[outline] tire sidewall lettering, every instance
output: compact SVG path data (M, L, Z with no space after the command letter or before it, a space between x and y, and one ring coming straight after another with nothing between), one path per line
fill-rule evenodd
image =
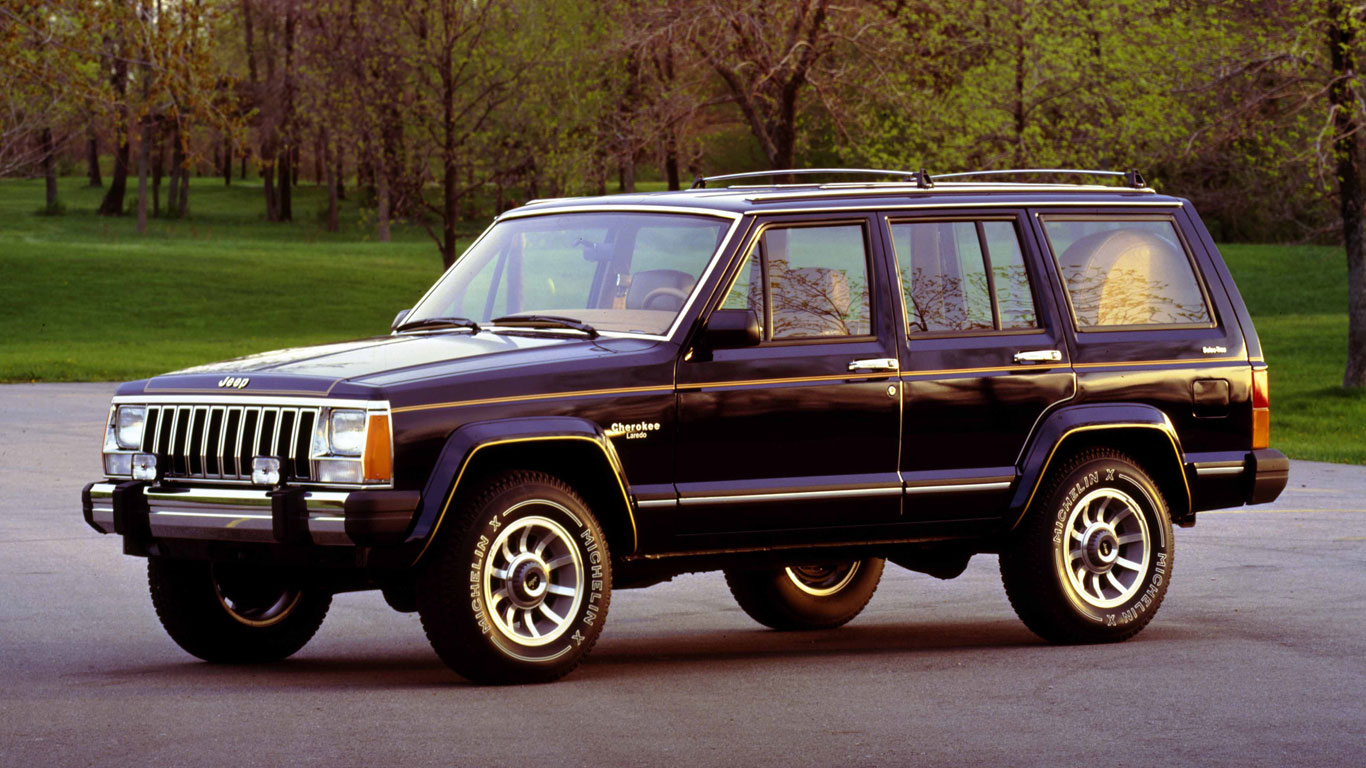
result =
M1052 539L1057 576L1067 601L1080 616L1106 627L1121 628L1141 618L1161 600L1170 567L1169 539L1155 512L1156 501L1144 483L1124 471L1123 467L1088 464L1075 471L1066 486L1066 494L1057 500ZM1064 570L1067 555L1066 522L1074 504L1086 492L1096 485L1106 485L1126 492L1139 502L1140 512L1147 522L1153 555L1146 572L1142 576L1142 585L1136 595L1122 605L1104 609L1090 605L1074 594Z

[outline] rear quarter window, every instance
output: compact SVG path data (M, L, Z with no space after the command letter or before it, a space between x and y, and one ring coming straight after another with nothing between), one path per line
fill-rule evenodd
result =
M1112 330L1149 327L1210 327L1213 323L1206 296L1189 254L1170 219L1076 218L1045 217L1042 225L1064 282L1078 330Z

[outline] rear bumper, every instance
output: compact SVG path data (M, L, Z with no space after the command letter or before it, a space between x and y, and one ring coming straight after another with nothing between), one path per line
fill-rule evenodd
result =
M401 543L420 501L420 493L413 491L328 491L287 488L272 491L246 488L198 488L158 487L139 482L109 483L91 483L82 492L83 515L94 530L134 537L312 545L327 547L378 546Z
M1289 461L1282 452L1272 449L1261 449L1241 454L1208 454L1187 456L1197 459L1190 464L1190 474L1195 511L1240 506L1246 504L1259 504L1274 501L1288 484Z
M1250 490L1247 499L1248 504L1268 503L1275 500L1288 484L1289 466L1288 458L1282 453L1273 449L1263 449L1252 452L1248 460L1252 477Z

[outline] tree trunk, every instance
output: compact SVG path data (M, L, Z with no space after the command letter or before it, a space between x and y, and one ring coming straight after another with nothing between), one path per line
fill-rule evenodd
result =
M111 81L119 103L119 116L116 123L114 164L111 184L103 198L97 213L101 215L122 215L124 211L130 153L129 138L129 111L124 97L126 93L127 67L126 59L122 55L115 57L114 70Z
M102 187L103 185L99 161L97 133L93 121L87 123L87 159L89 187Z
M148 179L152 133L151 118L145 118L141 121L142 125L137 169L138 177L137 212L137 233L142 236L146 233L148 210Z
M667 189L673 191L680 189L679 165L676 134L673 127L669 126L665 131L664 152L664 161Z
M182 170L182 176L178 199L173 201L176 206L176 217L183 218L188 215L189 171L187 167ZM185 154L182 149L179 153L181 166L185 165Z
M266 205L267 220L271 222L280 222L280 212L279 201L275 185L275 173L274 160L264 160L260 169L260 173L263 183L263 189ZM266 155L263 151L263 156L270 157Z
M320 131L315 142L314 159L314 181L315 185L321 185L325 183L326 166L328 165L325 155L325 142L324 133Z
M231 186L232 176L232 165L233 155L231 139L225 134L222 143L223 162L221 167L221 171L225 186Z
M390 191L387 173L382 171L376 174L377 188L377 239L382 242L390 242Z
M190 174L183 142L184 134L178 121L173 134L172 163L171 171L173 183L167 202L168 213L177 218L184 218L186 211Z
M278 173L277 216L276 221L292 221L292 183L293 176L290 151L286 149L279 154Z
M346 200L345 185L345 170L343 149L339 146L334 150L335 154L334 162L335 164L335 170L334 174L335 182L335 190L338 200L342 201Z
M458 190L459 180L455 154L457 129L454 107L455 90L451 48L446 46L442 66L443 145L442 150L443 176L442 234L439 244L444 269L449 269L455 262L455 226L458 213Z
M58 190L55 157L55 145L51 127L44 127L41 133L41 144L42 158L41 162L45 180L45 212L49 214L56 214L58 210Z
M156 144L152 167L152 216L159 216L161 211L160 204L160 189L162 178L165 172L165 150L162 139L159 135ZM171 173L170 185L168 197L167 212L171 212L178 189L179 180L173 167Z
M320 143L319 152L323 156L323 164L326 170L326 177L325 181L328 192L328 204L326 230L330 232L337 232L339 228L338 213L338 205L340 181L337 177L338 165L329 155L328 143L324 132L324 136Z
M620 173L620 187L622 192L629 193L633 193L636 191L635 178L635 159L629 153L622 158Z
M1352 85L1356 77L1355 32L1351 7L1337 0L1328 2L1328 30L1332 80L1329 95L1336 138L1334 142L1340 209L1348 270L1348 347L1343 386L1347 388L1366 388L1366 233L1363 229L1363 210L1366 206L1366 193L1361 180L1359 131L1363 128L1355 107Z

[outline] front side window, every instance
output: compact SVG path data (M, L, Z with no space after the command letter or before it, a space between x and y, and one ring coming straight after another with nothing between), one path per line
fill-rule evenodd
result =
M728 308L751 308L760 316L767 340L868 335L871 328L866 249L863 225L840 225L767 228L750 252L722 306Z
M1044 219L1044 230L1057 260L1079 330L1099 330L1140 326L1210 326L1211 314L1187 253L1171 220L1117 219L1062 219L1051 217Z
M1037 328L1037 314L1020 244L1013 221L986 220L982 221L920 221L891 223L891 234L897 256L909 333L979 332Z
M729 220L704 216L623 212L553 214L509 219L498 223L464 255L408 317L407 322L443 317L464 317L483 323L508 315L539 314L567 317L606 331L655 334L665 333L684 306L731 225Z

